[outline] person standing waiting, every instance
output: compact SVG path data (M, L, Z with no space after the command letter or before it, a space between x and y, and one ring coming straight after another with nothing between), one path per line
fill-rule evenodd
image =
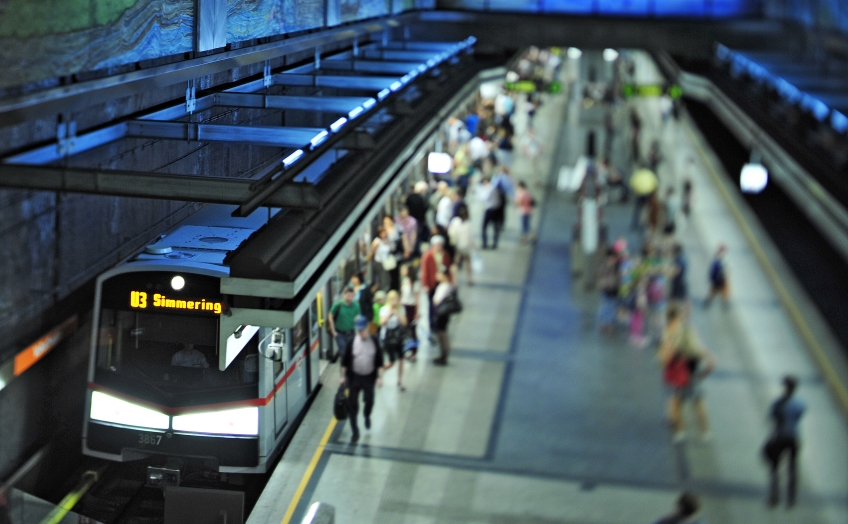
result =
M769 439L764 446L763 451L770 468L770 489L768 503L770 507L776 506L780 499L779 479L778 470L784 454L788 454L788 471L787 504L790 508L795 505L797 490L797 457L800 447L798 426L805 410L805 404L794 396L797 386L797 379L791 375L783 378L784 393L771 405L769 416L774 422L774 429Z
M428 295L429 303L429 316L431 335L434 333L433 327L435 316L433 301L433 296L436 290L438 284L437 275L440 271L446 272L450 270L452 262L450 255L445 251L445 238L440 235L434 235L431 239L430 244L430 248L422 257L420 267L420 280L422 290Z
M335 303L331 306L330 313L328 317L329 328L332 335L336 341L337 347L337 351L341 354L349 344L354 336L355 320L360 314L360 304L354 301L354 289L348 286L344 290L342 296L342 300Z
M716 295L720 295L724 306L729 306L729 285L725 257L726 259L727 247L723 244L718 247L710 266L709 273L709 280L710 288L707 296L704 302L704 308L708 308Z
M517 183L518 188L516 192L515 205L517 207L521 221L521 230L520 243L524 243L533 240L534 238L530 231L532 217L532 213L535 202L526 185L522 180Z
M341 374L340 385L347 385L349 392L348 402L349 416L352 432L351 443L356 443L360 436L358 425L359 393L363 392L365 429L370 429L371 425L370 415L373 409L375 386L382 387L383 354L378 340L368 332L369 320L361 315L355 318L356 333L343 353L341 365Z
M400 303L400 294L392 289L387 295L386 302L379 311L380 341L389 358L389 362L385 365L385 369L389 369L398 361L398 378L397 385L400 391L405 391L402 381L404 359L403 357L408 321L403 307Z

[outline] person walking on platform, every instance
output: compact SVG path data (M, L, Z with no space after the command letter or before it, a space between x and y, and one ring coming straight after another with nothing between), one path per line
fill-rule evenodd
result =
M451 221L448 228L448 234L450 243L455 247L455 260L458 270L461 270L464 264L467 274L467 281L468 285L473 285L473 280L471 262L472 251L474 250L474 240L467 205L461 204L457 214Z
M521 230L520 243L532 242L534 238L530 231L531 225L533 208L536 203L529 191L526 185L522 180L517 183L518 188L516 192L515 205L518 210L521 221Z
M377 338L368 333L369 322L367 318L361 315L355 318L356 334L349 343L342 357L340 385L347 385L349 390L348 403L349 416L352 432L351 443L358 442L360 435L358 426L359 394L363 392L365 429L370 429L371 425L370 415L373 409L375 386L382 387L382 374L384 362L382 349Z
M433 327L435 316L433 302L433 297L438 284L437 275L440 271L445 272L450 271L452 261L450 256L445 250L445 238L440 235L434 235L431 239L430 244L430 248L422 257L420 267L420 279L422 291L428 295L430 330L432 335L434 331Z
M784 393L770 406L769 417L774 421L774 428L771 435L763 448L763 452L770 469L770 487L768 505L774 508L779 502L780 498L779 475L779 468L784 455L788 455L788 471L787 504L790 508L795 505L797 490L797 458L800 447L798 426L805 410L805 404L795 397L794 393L797 387L797 379L792 376L786 376L783 380Z
M708 276L710 287L708 294L704 301L704 308L708 308L716 295L720 295L724 306L729 306L729 285L727 272L727 268L725 260L727 248L723 243L718 248L714 257L711 263Z
M690 492L684 492L679 497L676 502L675 512L658 520L653 524L706 524L705 522L697 518L697 514L700 508L700 502L696 495Z
M409 350L409 354L407 358L410 362L415 362L417 353L418 343L417 331L418 315L418 305L420 302L420 281L414 280L410 274L410 265L406 264L401 267L401 276L400 301L404 309L406 318L408 323L408 331L410 340L406 343L405 348Z
M683 251L681 244L675 243L672 248L672 254L673 258L669 273L670 280L669 299L669 305L678 308L686 317L689 307L688 294L687 273L688 263Z
M705 377L709 375L715 367L715 360L711 352L703 346L692 327L686 324L680 312L675 306L667 310L667 326L663 335L658 356L664 371L664 379L670 390L668 409L668 417L674 432L672 440L676 443L682 442L686 436L682 411L685 401L691 401L693 405L703 441L709 440L710 431L709 422L704 402L701 383Z
M497 248L500 231L500 224L503 223L498 221L498 212L502 205L502 192L497 190L489 178L484 178L478 188L479 199L483 202L484 208L484 213L482 229L482 249L489 249L488 236L489 225L491 224L494 231L493 244L493 248Z
M397 385L401 392L407 389L402 385L403 363L403 351L408 323L404 308L400 305L400 297L398 291L390 290L386 297L386 302L379 311L380 341L389 359L389 363L385 364L385 369L389 369L398 361L398 378Z
M341 301L338 301L332 305L328 317L328 321L330 332L336 341L337 349L339 353L343 352L353 338L354 334L354 321L360 314L360 304L354 301L354 289L351 287L346 287L343 292Z
M429 227L427 221L427 212L429 208L429 204L426 195L428 188L427 182L422 180L415 183L413 187L413 192L406 197L406 206L411 217L415 219L417 226L417 242L426 242L429 238Z
M451 311L443 311L443 305L449 300L456 299L455 295L456 289L451 283L448 271L441 268L436 276L438 284L433 295L433 311L434 315L433 328L436 334L440 349L440 356L432 362L437 365L447 365L450 348L449 337L447 332L450 316L455 312Z
M596 285L600 293L600 300L597 313L597 322L599 330L605 334L610 334L614 332L616 315L618 304L618 298L621 282L620 275L619 256L614 247L609 247L604 261L598 272L596 280Z

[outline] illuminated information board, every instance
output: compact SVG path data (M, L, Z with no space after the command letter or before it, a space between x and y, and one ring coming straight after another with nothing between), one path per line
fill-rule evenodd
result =
M170 298L163 294L159 293L155 293L150 296L146 291L130 291L130 307L134 309L160 309L208 312L216 314L221 314L223 310L224 306L222 302L203 299Z

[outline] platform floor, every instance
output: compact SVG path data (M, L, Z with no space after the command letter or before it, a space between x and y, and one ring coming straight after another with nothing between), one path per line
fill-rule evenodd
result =
M705 521L715 524L802 523L843 524L848 522L848 425L733 218L709 173L721 168L687 119L662 127L653 99L632 100L644 116L645 149L652 136L661 140L667 159L658 169L663 184L674 183L689 156L695 160L695 214L679 235L691 262L689 285L694 299L705 296L708 258L719 241L728 244L733 294L730 308L694 309L693 320L704 340L717 356L717 370L705 383L707 405L713 424L712 440L705 443L692 439L675 446L664 420L664 390L654 348L633 349L622 336L603 337L594 325L598 294L570 274L570 230L576 219L574 199L553 189L552 176L561 164L574 164L590 129L602 130L602 111L584 108L576 97L551 98L536 119L541 137L548 146L536 171L517 154L515 177L527 180L542 206L535 219L539 242L520 246L514 212L499 250L483 252L485 269L472 288L460 283L465 310L451 322L453 350L449 367L433 367L427 358L437 351L424 345L418 363L405 365L406 393L396 389L396 367L384 374L385 386L378 391L372 427L355 446L350 444L349 425L335 424L331 407L338 380L337 365L327 368L323 387L248 520L250 524L299 522L312 501L334 505L337 524L440 523L648 523L668 512L681 488L689 488L703 496ZM798 393L809 407L802 424L803 443L799 503L792 511L765 508L766 471L757 453L768 432L766 408L779 391L779 377L790 371L802 377ZM606 217L613 237L627 235L631 206L609 206ZM647 55L636 54L639 81L657 81L657 73ZM625 130L623 126L612 147L616 162L627 166ZM583 65L604 63L587 51ZM617 113L624 126L626 107Z

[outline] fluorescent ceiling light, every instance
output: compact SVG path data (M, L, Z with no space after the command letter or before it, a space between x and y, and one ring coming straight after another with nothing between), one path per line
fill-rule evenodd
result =
M365 109L369 109L375 105L377 103L375 99L371 98L368 98L361 106Z
M235 435L258 435L259 427L259 412L258 407L247 407L221 411L195 413L173 416L173 430L197 433Z
M568 58L574 59L578 59L582 56L582 52L580 49L573 47L569 47L567 51L567 54Z
M396 91L402 88L404 84L400 81L394 81L388 88L392 91Z
M354 119L358 116L364 111L363 107L359 106L351 110L348 114L348 118L353 119Z
M93 391L91 398L90 419L131 426L166 430L169 426L169 417L164 414L103 393L98 391Z
M391 92L389 89L384 89L380 91L377 96L379 100L382 100L388 96Z

